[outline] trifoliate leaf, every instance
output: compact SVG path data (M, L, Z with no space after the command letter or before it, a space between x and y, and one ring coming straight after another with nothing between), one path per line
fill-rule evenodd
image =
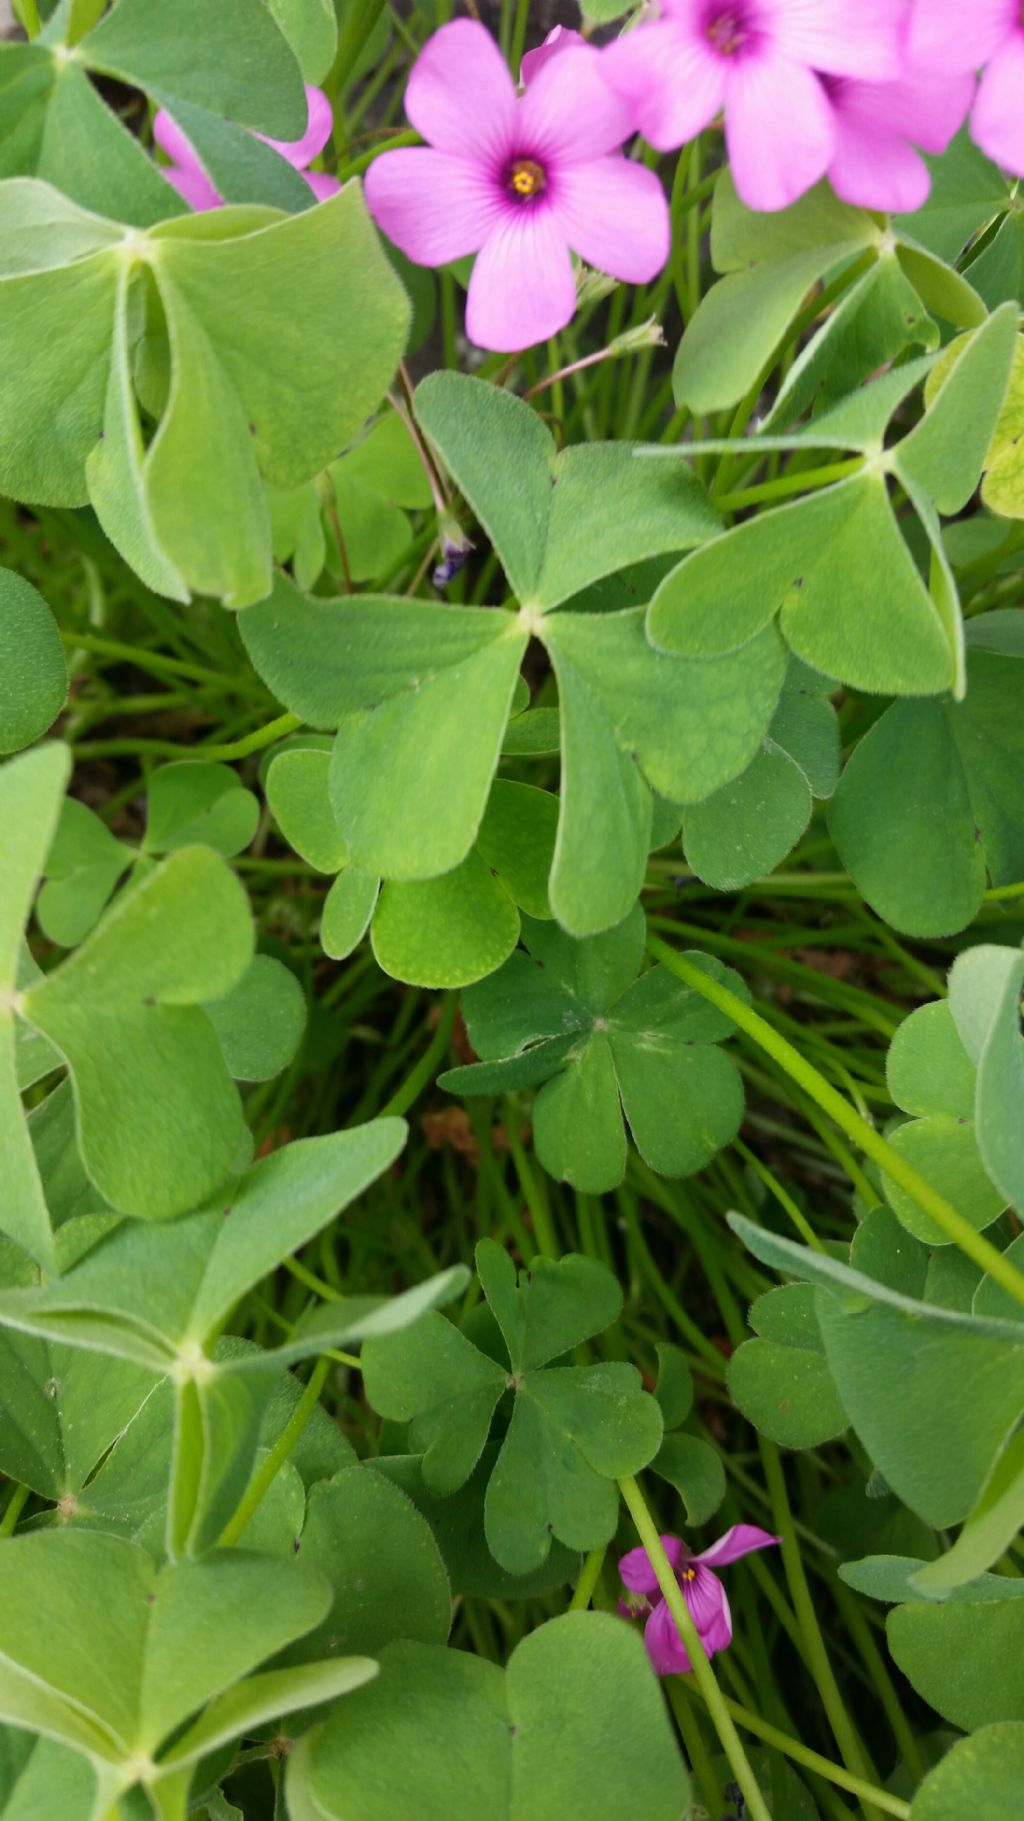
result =
M496 1407L507 1391L514 1392L512 1418L487 1485L484 1532L494 1557L511 1574L528 1574L546 1560L553 1535L573 1550L600 1547L615 1531L618 1503L614 1479L648 1462L661 1442L662 1422L657 1403L644 1392L634 1367L610 1363L583 1367L548 1365L613 1322L621 1306L621 1293L610 1273L594 1261L573 1254L554 1264L539 1257L518 1282L512 1261L494 1241L483 1240L477 1246L477 1266L484 1294L504 1340L509 1363L499 1365L442 1316L430 1316L400 1336L367 1344L362 1355L368 1400L381 1415L410 1425L411 1450L420 1453L424 1482L432 1492L454 1493L470 1476L486 1444Z
M898 929L917 936L949 935L968 925L980 905L988 874L995 885L1016 882L1024 875L1024 810L1018 785L1024 742L1024 633L1014 610L1000 610L969 622L967 629L967 693L963 702L896 702L871 728L853 751L829 810L829 826L843 864L872 908ZM913 768L905 764L907 750L915 752Z
M735 1135L742 1113L742 1087L733 1063L714 1046L732 1030L726 1019L659 966L638 977L645 923L638 907L618 929L578 943L550 926L523 919L527 952L517 951L496 974L467 991L462 1002L470 1038L482 1062L449 1071L440 1082L454 1093L493 1093L544 1082L533 1112L537 1155L549 1171L587 1193L604 1193L620 1183L627 1161L623 1117L644 1160L662 1175L687 1175L700 1168ZM696 963L736 980L731 971L701 955Z

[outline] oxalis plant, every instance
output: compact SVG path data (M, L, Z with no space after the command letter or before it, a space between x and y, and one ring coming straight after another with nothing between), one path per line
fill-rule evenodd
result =
M678 0L486 6L341 0L15 0L0 18L0 1809L10 1821L1012 1821L1024 1813L1024 363L1024 22L1010 0Z

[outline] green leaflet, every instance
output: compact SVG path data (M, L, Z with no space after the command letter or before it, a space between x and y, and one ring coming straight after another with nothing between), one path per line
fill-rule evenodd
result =
M980 1230L997 1218L1007 1201L986 1170L979 1147L975 1117L976 1076L947 1002L918 1007L899 1029L891 1047L888 1064L889 1087L897 1103L918 1116L897 1128L890 1142L934 1186L940 1185L961 1213ZM934 1247L949 1243L945 1235L900 1186L887 1178L884 1192L901 1222L914 1236Z
M730 1358L727 1383L736 1406L770 1439L788 1447L815 1447L846 1430L848 1420L829 1369L815 1313L815 1293L812 1285L792 1284L770 1290L756 1300L747 1318L759 1338L745 1342Z
M468 1821L488 1821L497 1813L516 1821L546 1821L584 1809L593 1821L614 1821L640 1804L647 1821L675 1821L688 1802L689 1785L637 1635L609 1614L570 1613L543 1625L516 1646L505 1671L479 1658L411 1643L391 1645L383 1654L379 1684L340 1707L318 1739L305 1742L289 1762L288 1793L292 1813L366 1821L386 1814L395 1821L444 1821L451 1813L452 1774L458 1764L460 1814Z
M245 611L240 629L253 663L279 700L316 727L339 727L329 772L332 803L346 850L365 874L397 882L431 880L462 863L480 833L529 629L544 642L555 669L561 696L562 784L558 830L548 887L553 914L574 934L589 935L621 921L636 900L650 847L653 790L675 801L693 802L709 795L750 764L775 710L783 680L784 648L771 628L734 656L699 662L658 657L644 638L642 608L613 613L564 613L531 619L494 610L367 596L329 601L303 596L282 576L269 599ZM449 966L430 983L450 984Z
M872 908L899 929L914 935L948 934L964 927L979 909L988 874L995 884L1015 882L1024 874L1024 827L1018 782L1024 721L1021 714L1024 647L1016 614L1005 609L970 622L967 629L967 692L963 702L895 703L859 743L845 769L829 813L829 827L843 863ZM902 763L911 747L916 758L912 769Z
M526 923L527 953L515 952L498 972L465 993L463 1004L469 1035L481 1062L449 1071L440 1081L452 1092L490 1094L544 1082L533 1111L539 1159L551 1173L587 1193L602 1193L617 1186L626 1170L625 1116L640 1154L659 1174L692 1174L735 1135L742 1112L742 1089L733 1063L713 1046L731 1031L727 1021L658 966L636 978L643 950L645 920L637 907L618 928L578 944L545 924ZM720 973L722 964L697 955L698 964Z
M191 591L211 593L233 607L264 597L271 588L271 522L261 477L277 488L295 487L325 467L378 404L402 349L408 321L406 300L376 240L356 185L295 219L261 219L254 229L250 210L187 218L150 237L83 214L36 180L20 179L0 186L0 223L19 248L0 283L0 323L11 351L3 416L21 426L0 439L0 483L12 497L66 506L92 501L110 538L151 587L184 601ZM154 438L146 448L128 367L132 286L154 286L169 342L170 382ZM282 319L292 324L293 339L285 346L278 333ZM340 313L349 323L343 338L336 333Z
M85 1751L102 1773L123 1769L125 1784L150 1783L203 1755L217 1740L316 1698L319 1691L337 1693L374 1673L370 1662L351 1659L340 1676L308 1675L266 1687L266 1678L242 1681L259 1662L315 1624L330 1597L322 1577L299 1564L235 1551L204 1562L155 1568L144 1551L120 1539L99 1534L52 1531L5 1541L0 1552L2 1597L0 1709L6 1719ZM159 1766L154 1760L167 1737L204 1706L207 1714L173 1746Z
M686 810L683 820L683 851L688 865L700 878L722 890L736 890L773 871L805 833L815 797L830 797L839 777L839 737L836 716L826 696L834 684L791 657L778 707L762 745L747 769L726 786Z
M16 574L5 569L0 570L0 755L26 748L47 731L64 705L67 694L67 671L57 626L44 599L29 583Z
M945 1758L924 1780L912 1804L912 1821L954 1821L971 1812L985 1815L988 1821L1015 1821L1024 1774L1024 1724L1010 1722L983 1726L969 1738L955 1741Z
M645 557L689 548L715 533L719 523L701 486L689 472L659 473L635 458L634 445L622 443L573 446L556 455L553 438L531 409L503 390L454 373L434 373L416 390L416 416L491 540L518 601L546 613L597 580Z
M409 1423L412 1450L423 1451L422 1472L427 1489L446 1495L458 1491L480 1460L498 1403L509 1388L515 1392L512 1417L488 1483L483 1515L488 1545L500 1566L519 1576L543 1565L553 1536L574 1550L601 1547L614 1534L619 1506L614 1479L647 1463L659 1447L663 1427L657 1404L642 1391L636 1369L618 1363L579 1367L549 1364L609 1325L621 1308L621 1295L612 1275L594 1261L572 1254L555 1265L539 1257L519 1284L511 1259L494 1241L482 1240L475 1251L481 1284L504 1343L509 1365L496 1363L444 1317L432 1314L397 1337L368 1342L363 1353L365 1387L371 1404L385 1417Z

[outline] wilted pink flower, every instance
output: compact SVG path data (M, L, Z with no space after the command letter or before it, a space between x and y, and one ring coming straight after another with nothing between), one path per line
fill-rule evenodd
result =
M930 172L914 146L936 154L944 151L967 117L975 87L971 74L942 78L928 77L881 83L838 77L821 78L832 104L836 144L827 174L833 189L844 200L859 207L891 213L910 212L922 207L930 191Z
M162 173L195 211L202 211L221 206L224 200L215 189L190 141L170 114L161 108L154 118L153 131L156 142L172 161ZM337 179L325 173L308 171L307 167L323 148L332 131L333 115L327 96L318 88L306 84L308 116L306 131L298 141L280 142L255 133L298 170L319 201L340 189Z
M602 53L610 82L632 103L640 131L658 150L668 150L690 140L724 110L726 142L737 192L751 208L773 211L787 206L824 176L837 152L836 110L820 75L855 77L873 82L903 75L901 35L907 0L663 0L663 17L624 35Z
M711 1566L725 1566L749 1553L779 1543L781 1539L753 1525L739 1524L730 1528L718 1541L699 1554L693 1554L678 1536L662 1535L661 1541L708 1657L729 1645L733 1634L730 1610L725 1590ZM619 1573L624 1585L640 1598L618 1604L623 1616L648 1615L643 1640L657 1675L689 1673L693 1665L660 1589L646 1550L638 1546L619 1561Z
M367 206L384 232L414 263L439 266L476 252L467 305L467 334L476 345L500 351L516 351L555 334L573 317L577 286L569 249L588 263L629 282L649 282L665 262L671 241L664 190L652 172L622 157L619 147L634 130L631 109L601 78L602 54L586 46L570 46L548 59L520 98L495 42L479 23L460 19L444 26L429 40L412 70L406 93L407 116L429 145L386 152L372 163L366 177Z
M971 116L971 135L983 151L997 163L1017 175L1024 175L1024 11L1019 0L915 0L907 45L913 67L947 77L984 68Z
M585 46L586 42L581 34L571 29L557 24L547 35L541 45L523 55L520 65L520 79L524 86L533 80L546 62L561 51L572 46Z

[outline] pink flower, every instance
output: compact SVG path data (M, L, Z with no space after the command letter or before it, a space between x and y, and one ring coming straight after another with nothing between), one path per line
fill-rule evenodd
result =
M678 1536L664 1535L660 1538L708 1657L727 1646L733 1636L730 1610L725 1590L711 1566L724 1566L749 1553L779 1543L782 1539L752 1525L741 1524L731 1527L718 1541L699 1554L693 1554ZM648 1613L643 1640L657 1675L684 1674L693 1667L673 1618L659 1590L657 1579L645 1549L637 1547L619 1561L619 1573L624 1585L640 1598L618 1604L621 1614L630 1617Z
M855 206L891 213L910 212L922 207L930 191L930 172L914 146L936 154L944 151L965 120L975 89L973 76L923 77L883 83L836 77L821 78L832 104L836 145L826 175L838 196Z
M161 108L154 118L153 129L155 141L173 162L162 173L195 211L205 211L222 205L223 199L215 189L190 141L170 114ZM321 89L306 84L308 113L307 128L301 139L290 142L279 142L256 133L300 172L318 200L323 200L341 187L336 179L325 173L311 172L306 168L324 147L332 131L333 117L329 101Z
M665 194L653 173L621 156L620 146L633 131L632 110L602 79L602 53L580 45L558 50L535 75L521 98L495 43L480 23L460 19L441 28L427 43L411 72L406 95L407 116L429 145L383 153L370 167L365 182L368 207L382 230L415 264L442 265L476 252L467 305L467 334L479 346L510 353L545 339L564 327L576 309L576 283L570 252L622 281L648 282L669 257L670 231Z
M520 65L520 80L524 86L528 85L547 61L559 52L571 46L585 46L586 42L582 35L571 28L556 25L547 35L540 46L523 55Z
M903 74L901 31L907 0L663 0L663 18L626 34L602 53L610 82L633 104L639 129L656 148L666 151L693 138L724 109L726 142L737 192L750 208L773 211L787 206L825 175L837 151L836 111L820 75L845 76L871 81L897 78Z
M1017 175L1024 175L1024 13L1019 0L915 0L908 38L909 53L914 67L946 77L975 71L985 64L971 118L971 136L988 157Z

